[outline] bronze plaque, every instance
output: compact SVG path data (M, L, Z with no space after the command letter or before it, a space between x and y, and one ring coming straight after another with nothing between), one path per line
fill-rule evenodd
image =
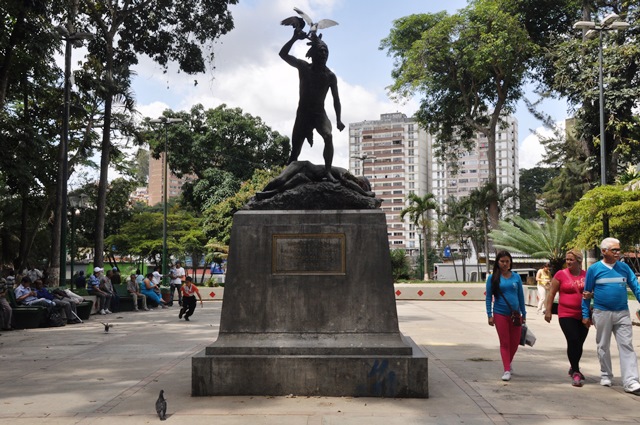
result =
M272 239L272 273L276 275L346 275L345 234L273 234Z

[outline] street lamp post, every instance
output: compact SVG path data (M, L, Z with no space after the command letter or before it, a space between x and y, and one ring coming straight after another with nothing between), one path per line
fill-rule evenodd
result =
M165 133L164 160L163 163L163 241L162 264L162 269L163 281L164 283L167 275L168 275L167 266L167 257L168 253L167 244L167 227L168 205L168 148L168 131L167 129L168 125L182 122L182 119L176 118L168 118L163 116L154 120L150 120L150 123L156 124L159 123L163 125Z
M60 147L59 170L58 174L59 180L58 185L59 195L58 200L59 204L60 226L60 274L59 283L63 285L66 281L66 244L67 222L67 183L69 171L68 168L68 140L70 113L71 68L71 62L72 46L82 46L83 40L92 39L93 35L89 33L73 31L73 27L70 17L69 25L69 29L63 26L59 26L55 28L61 38L66 41L65 50L64 93L63 117Z
M69 202L74 211L71 214L71 239L70 248L71 264L70 262L71 281L70 286L72 291L74 289L73 284L75 256L75 252L74 248L76 237L76 220L80 213L80 208L84 207L85 201L87 194L82 194L78 196L74 195L69 196Z
M593 38L597 34L599 37L599 59L598 63L599 69L599 93L600 137L601 173L601 186L607 185L606 146L606 141L604 103L603 61L603 31L624 30L628 28L630 24L621 20L617 14L613 13L603 18L599 25L591 21L577 21L572 28L585 30L584 38ZM603 237L609 237L609 227L608 218L605 213L603 216Z

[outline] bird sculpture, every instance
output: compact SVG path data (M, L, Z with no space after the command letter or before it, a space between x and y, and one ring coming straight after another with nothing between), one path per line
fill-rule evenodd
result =
M293 26L296 31L301 31L304 27L306 22L310 28L308 34L308 38L311 38L317 36L317 30L326 28L337 25L339 24L337 22L330 19L323 19L317 22L313 22L313 20L304 12L298 8L294 7L294 11L298 13L301 16L293 16L285 19L280 23L283 25L288 25ZM317 37L321 38L321 35Z
M114 326L108 323L101 322L104 326L104 332L107 333L109 332L110 327Z
M160 390L159 396L156 402L156 411L161 421L162 420L166 420L166 416L167 404L166 400L164 397L164 390Z

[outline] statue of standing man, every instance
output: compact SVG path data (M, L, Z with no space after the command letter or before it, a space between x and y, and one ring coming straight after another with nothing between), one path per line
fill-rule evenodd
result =
M336 181L331 172L332 162L334 150L333 145L331 123L324 108L325 98L330 88L337 120L337 127L341 132L345 126L341 120L341 106L338 91L336 75L326 65L329 52L328 47L316 33L317 29L337 24L333 21L325 20L315 23L311 22L310 18L300 10L293 8L304 18L292 17L284 20L281 24L294 26L294 33L291 39L281 48L280 57L290 65L298 69L300 83L299 90L299 102L294 126L292 134L292 148L288 164L298 160L305 139L313 146L313 129L317 131L324 140L324 148L323 152L326 179L330 181ZM311 58L311 63L288 54L295 41L309 39L310 48L305 56ZM305 20L311 27L308 35L303 29Z

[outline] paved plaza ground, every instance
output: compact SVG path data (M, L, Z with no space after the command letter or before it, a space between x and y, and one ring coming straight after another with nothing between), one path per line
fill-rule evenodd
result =
M429 399L398 399L307 397L191 397L191 357L216 339L222 302L208 301L188 322L177 320L178 308L145 312L126 312L103 316L93 316L83 324L54 328L3 332L0 338L0 424L140 424L157 422L154 405L160 389L164 389L168 403L167 424L339 425L496 424L565 424L640 423L640 397L624 393L617 375L612 388L599 386L599 369L595 349L595 331L591 331L585 344L582 370L588 380L583 388L570 386L564 339L556 319L549 325L529 306L528 324L538 338L535 347L521 347L514 362L514 375L510 382L501 381L502 370L495 329L487 325L484 301L397 301L401 331L423 348L429 356ZM618 353L614 343L614 374L619 375ZM106 319L115 326L106 334L100 321ZM636 332L634 347L640 353L640 335ZM634 312L639 305L634 301L629 305Z

